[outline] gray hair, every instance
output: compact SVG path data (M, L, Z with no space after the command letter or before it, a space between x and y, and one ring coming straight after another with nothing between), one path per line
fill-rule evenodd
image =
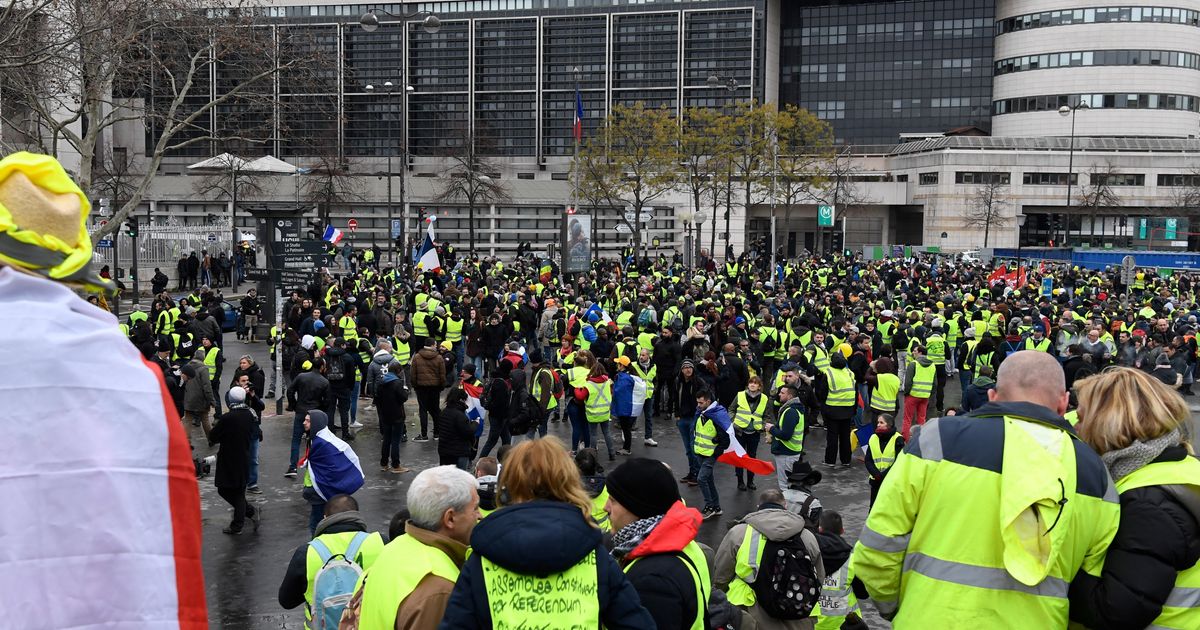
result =
M410 513L410 521L413 525L429 531L436 531L440 528L442 516L448 508L457 511L465 510L471 502L471 492L476 486L476 480L472 475L452 465L444 465L422 471L414 478L407 492L407 506Z
M376 351L384 351L391 352L393 349L390 341L380 339L377 344Z

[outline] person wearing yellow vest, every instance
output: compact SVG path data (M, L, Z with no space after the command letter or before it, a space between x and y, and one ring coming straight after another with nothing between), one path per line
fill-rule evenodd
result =
M455 359L455 368L450 372L448 386L453 386L453 377L465 363L465 352L464 333L465 321L459 308L453 308L444 323L444 340L452 344L451 352Z
M816 535L822 555L822 562L825 572L819 604L812 614L816 620L815 630L840 630L844 628L866 628L859 611L857 594L853 587L853 573L849 569L851 545L844 540L844 524L840 513L833 510L822 510Z
M350 495L335 495L325 504L324 517L317 526L312 540L296 548L291 558L278 592L278 602L284 609L293 609L303 604L305 608L305 629L313 625L315 578L327 561L321 561L344 553L347 560L365 570L372 569L384 548L383 540L379 532L368 532L365 521L359 512L357 501Z
M361 577L347 615L357 614L358 630L391 630L396 627L417 630L436 630L445 614L447 603L466 557L471 536L479 519L479 499L475 479L468 473L453 466L446 465L428 469L418 474L407 489L407 503L410 516L404 527L404 534L396 537L383 547L374 564Z
M641 602L654 620L655 627L685 630L706 630L706 609L712 588L707 559L695 540L701 521L700 512L684 505L670 469L662 461L646 458L631 458L610 472L607 479L608 497L606 507L614 533L613 554L638 594Z
M826 466L833 467L839 459L842 467L849 467L851 463L851 453L850 436L853 423L852 419L857 410L857 393L854 373L848 369L846 358L841 352L834 352L830 358L830 366L816 382L816 393L818 400L822 401L822 413L827 429L827 435L824 462Z
M357 313L357 308L354 304L350 304L346 309L343 315L338 321L338 325L341 331L341 337L345 339L348 345L352 346L356 343L358 338L357 321L356 317Z
M653 438L653 424L652 420L656 389L655 384L658 378L658 366L651 363L651 347L641 346L639 341L638 360L630 365L631 374L639 377L645 382L646 394L643 410L644 429L645 429L643 445L657 448L658 444Z
M911 434L911 427L915 419L917 425L925 425L929 399L933 393L936 379L936 366L927 358L924 346L917 345L911 350L904 387L904 410L902 430L903 437L908 440Z
M737 394L728 411L733 420L736 438L750 457L756 458L764 426L774 422L774 409L763 389L762 380L757 376L751 376L748 381L747 389ZM754 474L736 466L735 473L737 480L738 490L755 490Z
M779 421L778 425L768 423L764 425L775 464L778 485L781 491L786 491L789 487L787 475L795 463L800 460L803 452L803 443L805 431L805 409L799 398L799 387L793 382L786 382L777 388L777 394L780 404L776 413ZM798 374L797 370L789 370L786 374L793 375Z
M867 410L870 414L869 418L874 418L881 414L895 414L901 386L899 378L895 373L895 365L891 357L881 357L871 363L865 381L871 386L869 406Z
M874 504L880 487L888 472L903 449L906 440L896 432L894 416L888 413L883 413L878 415L875 421L875 429L867 443L865 455L865 467L869 476L868 480L870 492L870 505Z
M501 509L479 522L471 536L471 554L461 569L440 627L453 629L603 627L614 630L642 630L656 627L654 620L641 604L633 587L603 544L602 534L591 518L593 504L581 485L579 473L560 440L552 436L520 443L508 454L499 479Z
M725 534L716 551L713 575L714 588L725 591L729 602L750 615L757 623L757 627L775 630L812 630L816 619L780 620L769 615L758 600L758 595L753 585L760 577L759 570L765 562L764 553L768 542L778 543L794 539L800 542L808 555L815 573L815 588L819 589L826 576L820 548L814 533L807 528L803 517L787 509L783 494L778 488L769 488L761 493L757 510L748 514ZM819 591L808 597L819 597Z
M615 461L615 452L610 426L612 416L613 384L602 365L596 362L591 368L585 381L575 389L575 399L583 408L583 414L587 422L588 446L598 443L596 433L598 427L606 443L609 461ZM628 357L620 357L627 362Z
M1080 437L1100 454L1119 492L1122 526L1106 549L1107 559L1099 578L1082 572L1072 581L1070 591L1070 619L1097 630L1116 628L1162 628L1177 629L1200 628L1200 465L1181 427L1190 421L1191 414L1185 401L1161 381L1134 368L1115 368L1079 382L1077 386Z
M946 361L948 354L948 344L946 338L942 334L942 320L934 319L931 324L931 333L925 338L926 357L933 365L935 369L935 385L933 395L929 398L934 401L935 409L940 410L944 409L944 391L947 378Z
M219 346L215 345L214 340L204 336L201 340L201 346L205 351L204 363L208 369L208 376L213 392L215 403L215 414L220 415L222 411L222 398L220 390L220 384L225 358Z
M1068 587L1081 571L1099 576L1105 549L1116 532L1120 515L1115 488L1100 458L1077 437L1061 415L1068 406L1063 372L1054 358L1044 353L1019 351L1003 361L993 402L967 416L945 416L926 424L907 446L890 470L852 553L850 571L863 583L877 610L897 628L945 628L1010 626L1024 628L1067 628L1069 610Z

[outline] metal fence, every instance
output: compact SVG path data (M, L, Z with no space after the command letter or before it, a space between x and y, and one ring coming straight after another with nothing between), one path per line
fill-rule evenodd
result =
M202 226L164 225L141 225L136 239L139 277L142 282L147 284L158 266L175 284L177 261L195 251L198 257L205 249L216 256L223 251L228 254L233 250L230 223ZM134 239L126 234L123 227L94 248L93 261L96 269L109 265L114 278L118 278L118 269L124 271L120 278L125 282L131 277ZM142 288L148 290L149 284Z

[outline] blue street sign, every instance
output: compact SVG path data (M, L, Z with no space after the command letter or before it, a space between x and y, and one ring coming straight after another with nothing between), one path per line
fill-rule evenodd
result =
M97 248L113 248L113 243L112 239L103 239L98 241L96 245Z
M390 228L391 238L394 239L398 238L400 236L401 226L401 219L392 219L391 221Z

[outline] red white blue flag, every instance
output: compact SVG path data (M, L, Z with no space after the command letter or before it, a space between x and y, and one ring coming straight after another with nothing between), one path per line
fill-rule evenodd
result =
M577 87L576 92L575 114L573 128L574 137L576 141L581 141L582 135L582 122L584 115L584 111L580 92Z

